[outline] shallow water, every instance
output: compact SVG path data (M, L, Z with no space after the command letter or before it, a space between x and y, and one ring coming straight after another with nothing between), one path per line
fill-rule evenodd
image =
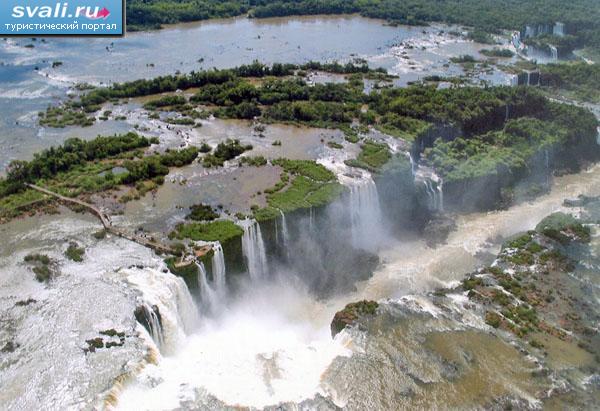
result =
M132 127L120 122L103 122L89 129L72 127L61 130L39 130L35 123L36 113L66 98L67 89L77 83L106 84L181 72L203 69L232 67L258 60L264 63L282 62L301 63L311 60L326 61L345 61L357 57L366 58L372 67L383 67L401 76L397 84L404 84L429 74L456 75L463 71L458 65L443 66L451 56L465 54L478 55L477 50L484 46L447 36L439 32L450 29L442 25L423 28L402 26L392 27L384 25L382 21L353 16L312 16L297 18L277 18L260 20L241 18L175 25L160 31L132 33L121 39L51 39L33 42L29 39L8 39L0 42L0 60L5 64L0 66L0 108L3 113L0 126L0 170L13 158L29 159L34 151L61 142L69 136L95 137L98 133L107 134L126 131ZM401 54L407 44L413 48L406 51L410 60L406 60ZM508 84L508 76L498 76L496 82ZM63 65L51 69L53 61L61 61ZM24 48L28 44L34 44L35 48Z

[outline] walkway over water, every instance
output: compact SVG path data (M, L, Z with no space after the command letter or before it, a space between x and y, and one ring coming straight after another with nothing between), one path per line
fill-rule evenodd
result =
M160 243L152 241L145 237L129 233L122 229L114 226L109 216L96 206L78 199L64 196L47 189L31 184L27 184L28 187L32 189L57 199L65 203L72 204L83 207L99 218L106 231L117 236L124 238L159 252L170 254L179 254L177 251L170 247Z

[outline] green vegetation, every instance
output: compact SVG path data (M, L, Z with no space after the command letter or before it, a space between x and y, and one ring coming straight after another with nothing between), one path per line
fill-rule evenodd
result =
M164 177L169 171L169 167L180 167L190 163L198 156L198 149L194 147L176 151L168 150L161 154L144 155L144 149L156 141L145 138L133 133L109 137L101 137L88 141L73 138L68 140L61 146L48 149L36 154L32 161L13 161L8 165L6 178L0 179L0 218L7 219L17 216L45 200L44 195L27 187L26 184L36 184L68 197L75 197L82 194L104 191L123 185L133 185L136 190L134 196L140 196L147 191L155 188L164 182ZM127 201L132 196L126 195L121 200Z
M536 227L536 231L537 231L563 244L567 244L573 241L589 242L591 238L591 231L589 227L583 225L573 216L559 212L546 216Z
M169 237L182 240L186 238L196 241L218 241L223 244L236 238L241 237L243 233L243 229L231 221L227 220L219 220L207 223L201 223L179 224L174 231L170 233Z
M425 150L424 157L441 175L445 182L471 181L488 176L505 176L508 182L528 173L532 159L540 153L564 153L553 158L549 166L568 169L576 168L584 158L593 159L599 155L594 143L597 121L592 113L578 107L554 103L543 98L540 94L526 88L500 88L486 89L465 89L439 92L433 99L425 99L421 96L415 98L393 100L388 103L404 114L410 114L418 116L462 125L462 137L449 141L437 140L431 148ZM444 101L436 102L440 94L446 94ZM454 99L460 95L465 99L460 102ZM422 103L409 105L408 101L418 101ZM507 110L510 118L505 122Z
M376 315L379 305L376 301L363 300L358 302L347 304L344 309L336 313L331 324L331 331L333 337L348 326L352 326L357 321L363 317Z
M494 312L487 312L485 316L485 321L486 323L494 328L498 328L499 327L501 323L501 319L500 315Z
M539 67L541 74L540 82L542 87L550 89L559 93L564 93L567 97L594 103L600 103L600 65L596 64L589 64L582 62L576 62L572 63L550 64Z
M495 42L493 38L489 33L485 31L480 29L475 29L477 30L470 31L467 36L467 38L475 42L485 44L495 44Z
M227 139L226 141L218 144L213 153L205 155L203 159L203 163L204 167L220 167L224 165L224 162L235 158L245 152L252 149L252 145L242 145L239 140L235 140Z
M106 237L107 233L108 232L104 229L98 231L93 233L92 235L95 239L100 240L104 239Z
M102 104L127 98L154 95L188 89L196 87L201 89L187 102L184 96L172 95L164 95L146 103L144 107L149 110L164 108L180 112L184 118L165 120L183 125L194 125L193 119L206 117L210 112L194 110L193 103L215 105L220 108L214 110L215 115L227 118L251 119L262 114L261 105L273 106L266 118L279 119L283 121L327 122L347 120L348 113L354 113L356 107L342 107L341 102L359 101L362 91L362 77L389 77L384 69L371 70L364 60L359 59L346 64L309 62L302 65L282 64L265 65L258 62L230 69L193 72L186 75L182 74L163 76L152 79L143 79L102 88L92 88L79 98L65 103L59 107L49 107L45 113L40 113L40 121L44 126L61 127L72 124L87 125L93 124L94 119L86 115L100 110ZM298 70L317 70L357 76L349 85L341 84L319 84L310 87L301 79L297 77L290 78ZM322 115L317 111L312 109L306 101L318 102L320 110L325 108L326 112ZM277 103L298 102L296 109L289 111L285 109L285 104ZM249 78L265 79L256 85L245 80ZM159 118L158 113L151 113L151 118Z
M450 61L454 63L460 64L469 63L474 63L479 62L471 55L462 55L458 57L454 57L450 58Z
M85 250L77 245L77 243L73 243L73 242L69 244L69 246L65 252L65 257L66 257L70 260L79 263L83 261L83 257L85 253Z
M303 160L277 159L272 164L282 167L284 171L278 184L272 188L264 191L267 195L267 207L262 209L254 209L254 216L257 221L262 221L278 217L281 211L289 212L300 209L322 206L329 203L335 199L343 192L343 187L338 183L334 174L323 166L313 161Z
M369 140L361 145L361 151L356 159L346 160L346 165L353 167L363 168L373 172L379 171L391 158L391 154L389 151L389 147L384 143L379 143Z
M36 280L40 282L48 282L54 275L54 273L50 266L52 261L48 256L40 254L30 254L24 257L24 261L32 266L32 271L34 272Z
M28 263L39 263L43 265L47 265L51 262L50 258L46 255L40 254L30 254L24 257L24 261Z
M240 160L240 165L244 165L257 167L261 167L267 165L268 161L267 160L264 156L256 156L254 157L242 157Z
M219 214L216 212L214 210L211 206L203 204L197 204L199 205L194 205L190 207L190 214L185 218L197 221L211 221L219 218Z
M165 263L170 272L175 275L183 278L190 289L194 289L198 287L198 266L192 262L188 263L181 263L180 258L176 257L170 257L164 260Z
M53 107L49 106L46 111L38 113L39 121L40 125L55 128L63 128L67 126L75 126L88 127L94 124L94 118L89 116L83 109L79 109L75 110L70 107Z
M144 108L149 110L153 110L159 108L176 106L180 106L186 104L187 100L183 96L175 95L168 95L162 97L158 99L152 100L144 104Z
M480 53L488 57L506 58L510 58L514 56L514 54L511 50L507 49L504 49L495 48L491 49L484 49L480 51Z

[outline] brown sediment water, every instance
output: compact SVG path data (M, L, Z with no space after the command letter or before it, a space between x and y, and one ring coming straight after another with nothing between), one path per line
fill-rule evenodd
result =
M556 211L567 210L563 205L563 201L568 198L574 198L581 194L593 196L600 195L600 166L595 165L578 173L554 178L550 192L531 201L515 205L506 210L495 211L457 216L457 229L450 234L447 243L436 248L430 248L422 241L413 241L401 242L390 250L384 252L382 256L384 263L381 269L377 270L372 278L359 286L355 299L381 299L446 286L461 279L476 267L478 261L474 255L479 251L497 251L502 239L523 231L531 229L544 217Z

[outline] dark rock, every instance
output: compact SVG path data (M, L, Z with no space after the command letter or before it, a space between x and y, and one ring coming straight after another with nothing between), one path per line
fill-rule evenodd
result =
M445 243L451 231L455 230L456 225L453 219L445 215L437 214L428 222L423 231L423 235L429 247L435 247Z
M90 352L95 352L96 350L97 349L104 348L104 342L102 338L101 337L97 337L89 340L85 340L88 345L87 351Z
M5 344L5 345L0 351L4 353L11 353L15 351L19 346L19 344L12 342L14 341L10 341Z
M375 315L379 304L374 301L363 300L355 303L350 303L342 310L336 313L331 324L331 329L332 337L334 337L345 328L352 325L357 321L362 318Z

